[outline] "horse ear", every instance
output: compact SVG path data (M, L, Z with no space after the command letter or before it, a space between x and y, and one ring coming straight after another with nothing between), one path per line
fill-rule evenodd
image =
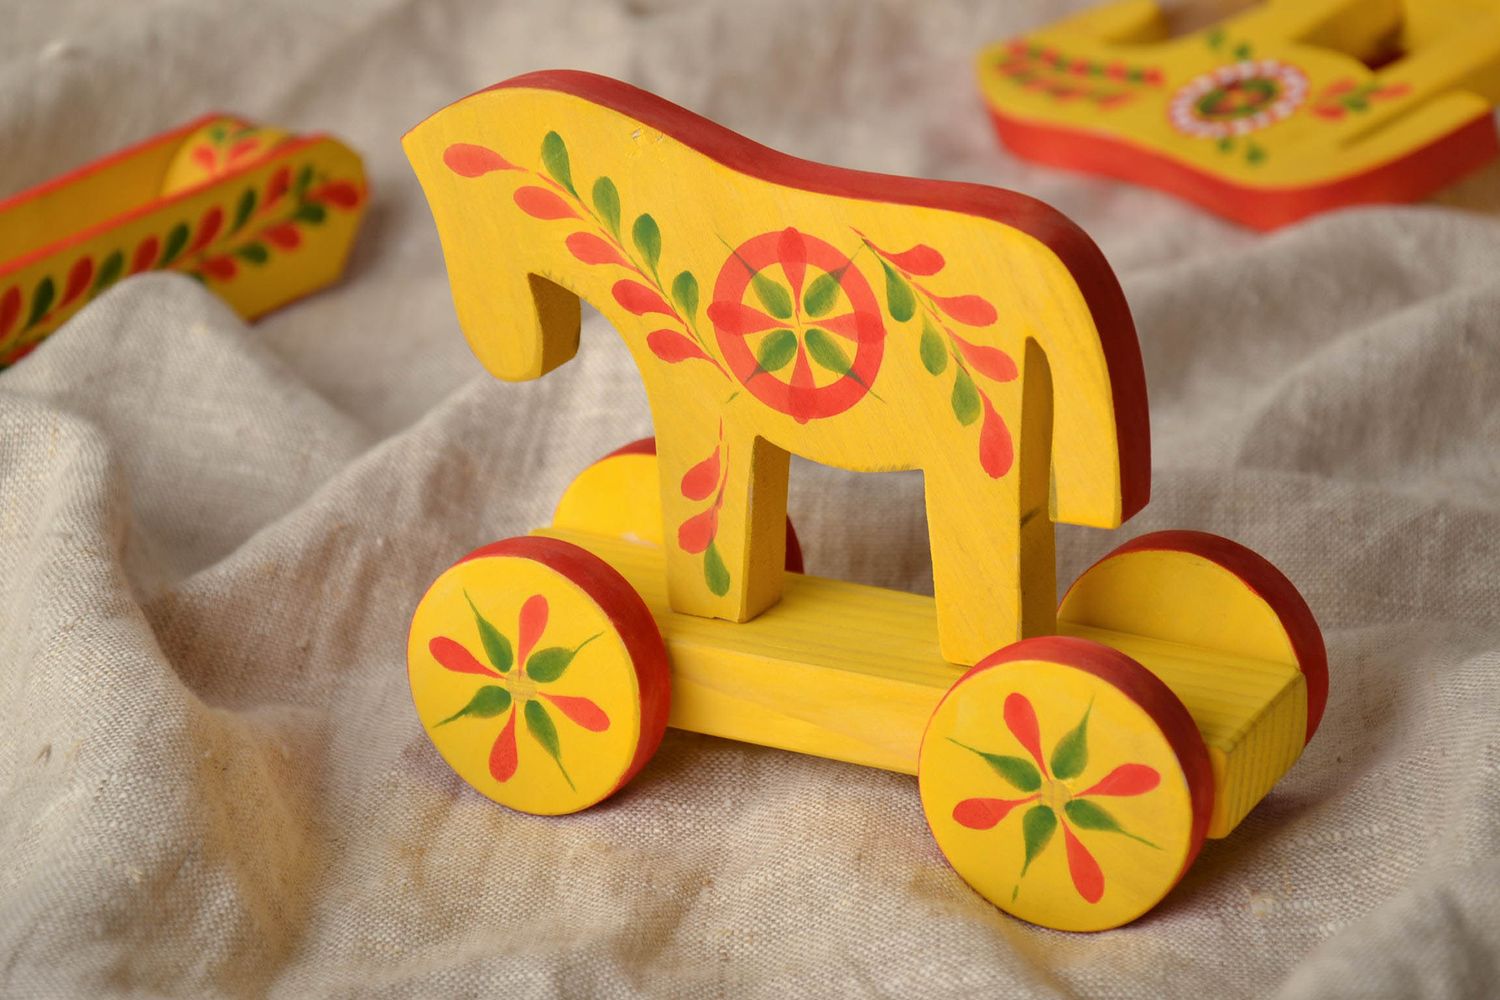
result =
M489 106L482 115L466 105L479 101L495 102L494 95L482 93L463 98L422 122L403 137L403 147L423 189L438 230L459 323L473 352L492 375L507 381L536 379L572 358L578 349L581 313L576 292L536 273L525 242L504 226L512 184L507 175L518 169L482 143L485 134L503 131L503 111Z

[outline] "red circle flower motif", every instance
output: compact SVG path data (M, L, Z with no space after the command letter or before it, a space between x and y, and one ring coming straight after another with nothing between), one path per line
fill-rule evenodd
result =
M1170 102L1168 112L1171 123L1178 132L1189 136L1221 139L1250 133L1267 127L1290 116L1307 99L1309 88L1307 77L1296 67L1273 59L1245 61L1224 66L1195 78L1178 90Z
M1157 845L1124 829L1107 809L1094 800L1101 797L1128 797L1146 794L1160 786L1161 776L1154 768L1138 763L1122 763L1080 791L1071 787L1088 766L1088 722L1092 706L1086 709L1079 723L1056 742L1048 764L1043 758L1038 719L1029 698L1015 691L1005 699L1003 717L1007 728L1029 758L985 751L951 739L956 745L981 757L1009 786L1025 794L1020 798L974 797L957 802L951 815L958 824L974 830L992 829L1019 807L1028 806L1020 819L1025 857L1019 878L1024 878L1032 863L1052 841L1058 825L1062 828L1070 877L1076 891L1087 903L1097 903L1105 892L1105 877L1102 868L1075 831L1104 832L1125 836L1156 849Z
M879 305L869 285L845 253L825 241L791 228L759 235L734 248L718 274L708 314L727 365L744 387L760 401L802 423L843 413L868 394L881 364L886 333Z
M446 636L433 637L428 649L440 665L453 672L478 675L492 682L479 687L465 705L436 725L443 726L464 718L506 718L490 752L489 771L496 781L504 783L515 775L518 765L516 718L522 716L531 735L555 762L570 788L575 786L564 765L556 724L546 706L550 705L572 722L591 732L604 732L611 723L605 711L587 697L553 694L540 688L562 677L580 651L599 635L591 636L574 647L555 646L536 649L548 623L549 604L540 593L527 599L520 610L516 646L480 612L466 591L465 597L473 614L485 656L483 661L458 641Z

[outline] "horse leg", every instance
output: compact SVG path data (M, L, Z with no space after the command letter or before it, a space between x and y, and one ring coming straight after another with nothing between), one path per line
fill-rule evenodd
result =
M788 454L749 432L726 426L714 436L696 432L703 424L667 424L658 427L657 442L670 602L676 612L746 622L779 600L784 572Z

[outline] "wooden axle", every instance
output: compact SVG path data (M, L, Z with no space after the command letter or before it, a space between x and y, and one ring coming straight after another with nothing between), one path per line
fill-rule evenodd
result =
M933 598L836 580L788 573L781 602L747 623L729 624L672 611L668 602L664 558L658 547L579 531L544 529L534 534L561 539L589 550L615 568L643 598L664 638L672 664L671 727L915 775L921 737L936 705L967 669L944 661L939 652ZM1225 837L1290 767L1300 752L1307 715L1307 686L1297 665L1186 645L1059 620L1059 633L1103 643L1128 655L1159 677L1186 706L1208 747L1214 775L1215 805L1207 836Z

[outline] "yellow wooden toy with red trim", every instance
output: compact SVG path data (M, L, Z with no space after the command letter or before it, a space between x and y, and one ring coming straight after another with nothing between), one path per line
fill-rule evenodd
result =
M1194 34L1174 38L1156 0L1118 0L984 50L977 62L981 89L1004 143L1026 157L1161 188L1259 230L1275 228L1317 212L1358 203L1419 201L1500 154L1493 111L1500 100L1500 0L1270 0Z
M551 526L477 550L443 574L418 604L407 657L417 714L441 754L478 791L515 809L552 814L583 808L622 786L648 758L667 725L916 775L934 837L961 876L999 907L1038 924L1080 930L1114 927L1146 912L1178 881L1207 836L1226 836L1296 759L1320 718L1328 680L1319 629L1294 587L1263 559L1226 539L1181 531L1132 540L1084 574L1055 609L1054 521L1115 527L1147 502L1150 462L1144 375L1130 315L1115 276L1089 238L1048 206L1000 189L842 171L778 154L626 84L587 74L550 71L517 78L453 104L413 129L404 142L437 221L461 326L479 358L502 379L534 379L568 360L578 348L580 298L604 312L639 363L656 425L656 439L624 447L582 472L564 494ZM937 595L931 598L803 575L785 512L789 453L853 470L923 470Z
M342 144L324 135L297 136L216 113L155 137L0 202L0 368L15 362L82 306L121 279L145 271L168 270L192 275L225 299L242 317L253 318L333 282L342 270L367 200L364 173L358 156Z

